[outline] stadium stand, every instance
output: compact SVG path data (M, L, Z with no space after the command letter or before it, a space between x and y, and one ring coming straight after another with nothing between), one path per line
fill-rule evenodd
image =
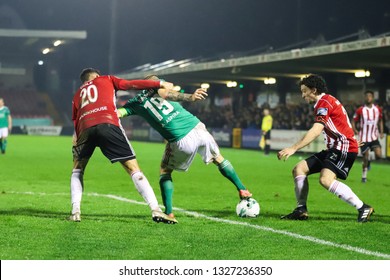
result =
M13 126L34 125L53 125L52 114L48 111L52 106L51 99L44 95L40 93L33 89L9 89L5 90L3 89L0 94L4 99L8 107L11 108L11 112L13 117Z

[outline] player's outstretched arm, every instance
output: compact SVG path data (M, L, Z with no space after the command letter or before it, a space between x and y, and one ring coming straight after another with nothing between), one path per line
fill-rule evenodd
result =
M193 94L185 93L178 92L170 89L160 89L158 90L158 94L164 99L171 101L188 101L193 102L201 100L203 100L208 96L207 92L203 89L199 87Z
M277 156L279 160L286 160L297 151L301 149L306 146L312 142L320 135L324 128L324 125L320 123L314 123L313 127L303 136L301 140L300 140L292 146L290 147L285 148L282 150L278 152Z

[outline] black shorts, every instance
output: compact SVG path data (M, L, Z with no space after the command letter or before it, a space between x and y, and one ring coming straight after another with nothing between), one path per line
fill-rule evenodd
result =
M263 135L265 140L270 140L271 138L271 130L268 131L264 134Z
M381 148L381 146L378 139L376 140L375 140L371 142L365 142L363 146L360 147L361 151L362 155L363 154L369 150L372 151L376 148Z
M73 148L73 159L76 159L80 161L83 159L89 159L97 146L101 149L102 153L113 163L118 161L122 162L136 158L135 153L124 132L120 127L110 124L99 124L83 131L78 137L76 145Z
M318 153L317 153L306 159L307 164L309 168L309 174L318 173L324 168L330 169L332 171L336 174L337 178L345 180L348 176L349 172L350 171L357 156L357 153L343 153L336 149L331 149L327 150L324 150Z

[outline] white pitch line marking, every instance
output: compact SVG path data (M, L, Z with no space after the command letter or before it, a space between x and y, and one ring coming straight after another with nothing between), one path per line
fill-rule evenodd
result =
M180 208L174 207L172 208L176 211L181 212L187 215L201 218L217 222L248 227L260 230L274 233L284 235L298 239L300 239L319 244L342 249L355 252L362 254L367 255L388 259L390 259L390 254L387 254L375 251L372 251L361 248L343 244L339 244L310 236L307 236L283 230L279 230L268 227L258 225L254 225L249 223L224 219L208 216L197 212L189 211ZM83 195L108 198L133 204L144 205L148 205L144 202L140 202L135 200L129 199L115 195L109 194L87 193ZM23 192L6 192L13 194L40 195L65 195L69 196L69 194L63 193L57 193L49 194L45 193Z

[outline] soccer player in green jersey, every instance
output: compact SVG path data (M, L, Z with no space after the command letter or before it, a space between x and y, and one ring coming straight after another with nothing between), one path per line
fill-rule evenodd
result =
M2 154L5 154L7 145L7 138L12 128L12 119L10 111L8 107L4 105L4 99L0 97L0 149Z
M196 154L200 154L204 163L208 164L212 162L217 166L221 174L231 181L235 186L241 199L249 198L253 195L248 191L239 178L231 163L221 155L218 145L213 137L208 131L205 126L200 120L185 109L177 102L171 101L195 101L204 99L207 95L206 91L202 89L198 89L192 94L185 94L171 90L160 89L154 90L144 91L128 101L123 107L118 109L119 118L131 115L138 115L142 117L168 141L162 158L160 172L160 178L159 182L166 214L174 218L172 206L173 185L172 176L173 170L182 171L188 170ZM149 79L159 79L155 76L150 76Z

